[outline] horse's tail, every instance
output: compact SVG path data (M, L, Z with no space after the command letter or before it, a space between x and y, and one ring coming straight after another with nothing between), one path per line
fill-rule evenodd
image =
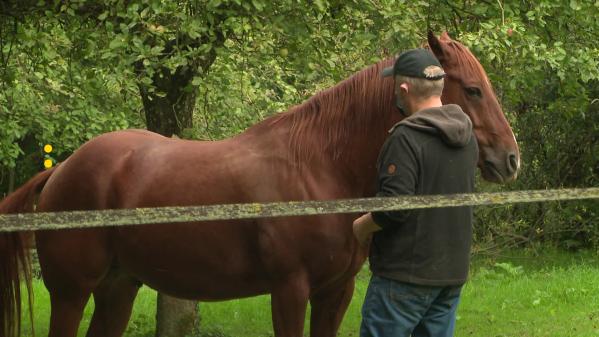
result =
M31 322L33 322L32 304L33 296L31 282L30 262L28 248L26 244L27 240L25 233L13 232L0 232L0 336L12 337L20 335L21 319L21 293L20 283L22 278L27 287L29 302L29 314ZM0 202L0 214L33 212L34 198L42 189L55 169L51 168L38 174Z

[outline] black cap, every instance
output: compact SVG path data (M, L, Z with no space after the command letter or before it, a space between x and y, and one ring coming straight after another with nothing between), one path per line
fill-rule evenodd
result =
M392 67L385 68L382 73L383 77L398 75L416 78L421 78L429 80L438 80L445 77L445 73L439 74L432 74L425 71L425 69L431 66L436 66L442 68L440 63L433 53L425 49L413 49L405 52L400 55L395 62L394 66Z

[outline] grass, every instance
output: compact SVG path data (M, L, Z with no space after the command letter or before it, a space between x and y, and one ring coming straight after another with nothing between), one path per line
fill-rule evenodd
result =
M528 251L515 251L503 256L474 258L471 279L465 286L459 309L456 336L512 337L592 337L599 336L599 257L590 252L570 253L547 251L540 254ZM270 299L267 295L253 298L216 303L202 303L200 307L202 317L200 337L232 337L237 336L260 337L272 336ZM126 337L154 337L155 292L144 286L137 297L132 318L126 332ZM360 320L360 309L365 293L369 276L369 271L365 269L359 274L355 293L339 333L343 337L358 336ZM46 336L49 317L49 303L48 294L40 281L35 283L35 328L37 336ZM92 300L86 309L79 336L84 336L93 307ZM30 336L27 321L24 336Z

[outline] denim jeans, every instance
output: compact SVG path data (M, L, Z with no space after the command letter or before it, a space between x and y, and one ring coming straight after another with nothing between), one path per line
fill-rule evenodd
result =
M423 286L400 282L376 276L373 276L370 281L362 309L362 321L360 331L360 337L452 337L454 333L456 312L459 301L462 286L451 286L443 287Z

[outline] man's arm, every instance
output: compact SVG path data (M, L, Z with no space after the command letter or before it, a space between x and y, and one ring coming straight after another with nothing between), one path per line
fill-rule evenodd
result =
M382 228L375 223L370 212L357 219L353 222L353 231L360 244L365 245L368 240L374 232L381 230Z
M418 165L415 153L405 137L394 135L384 146L381 151L378 171L379 189L377 197L390 197L404 195L411 195L415 194L418 174ZM387 227L393 226L405 220L409 214L409 211L391 211L389 212L380 212L368 213L355 220L353 224L353 230L356 237L361 244L365 244L373 233Z
M382 151L379 166L378 178L379 182L379 189L376 195L378 197L395 197L416 194L419 171L420 169L416 151L410 143L404 129L399 131L401 133L393 135ZM408 210L402 210L398 211L390 211L372 212L373 221L382 228L393 227L405 221L412 212Z

